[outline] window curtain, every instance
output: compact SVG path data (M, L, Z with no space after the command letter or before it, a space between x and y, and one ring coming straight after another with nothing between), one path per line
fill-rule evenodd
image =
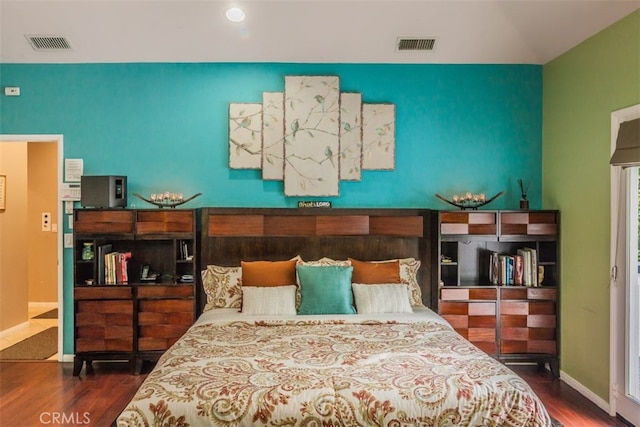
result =
M640 118L629 120L630 121L622 122L619 126L615 150L611 158L610 163L611 165L625 167L636 166L640 166Z

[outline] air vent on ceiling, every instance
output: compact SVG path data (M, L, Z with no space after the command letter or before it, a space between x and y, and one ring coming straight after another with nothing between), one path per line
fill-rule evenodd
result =
M34 50L39 51L55 51L74 50L71 44L66 37L61 36L47 35L25 35L25 36L31 45Z
M430 51L434 49L436 39L432 38L417 38L397 37L396 51Z

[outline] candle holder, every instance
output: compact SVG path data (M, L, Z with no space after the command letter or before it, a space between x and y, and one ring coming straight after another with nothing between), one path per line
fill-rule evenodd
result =
M169 208L175 208L197 197L203 193L198 193L188 198L184 199L182 193L175 193L165 192L163 193L154 193L150 195L150 198L146 198L138 193L131 193L136 197L160 208L168 207Z
M487 199L484 193L474 194L467 192L461 195L453 195L452 200L448 200L448 199L438 194L434 195L438 198L446 202L463 210L469 209L472 210L476 210L480 207L484 206L488 204L500 196L505 192L501 191L492 197Z

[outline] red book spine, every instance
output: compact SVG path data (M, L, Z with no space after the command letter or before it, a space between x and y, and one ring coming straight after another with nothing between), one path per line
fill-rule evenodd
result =
M128 270L127 272L128 261L132 256L130 252L124 253L119 253L117 259L117 266L118 284L128 284Z

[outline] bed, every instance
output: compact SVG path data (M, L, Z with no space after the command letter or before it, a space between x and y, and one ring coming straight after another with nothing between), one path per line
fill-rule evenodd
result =
M429 308L431 301L432 213L425 210L365 210L211 209L201 210L202 233L199 254L202 269L201 314L195 324L161 358L117 420L117 426L173 425L178 426L309 426L406 426L411 425L520 426L551 426L551 420L541 401L521 378L458 335L449 324Z

